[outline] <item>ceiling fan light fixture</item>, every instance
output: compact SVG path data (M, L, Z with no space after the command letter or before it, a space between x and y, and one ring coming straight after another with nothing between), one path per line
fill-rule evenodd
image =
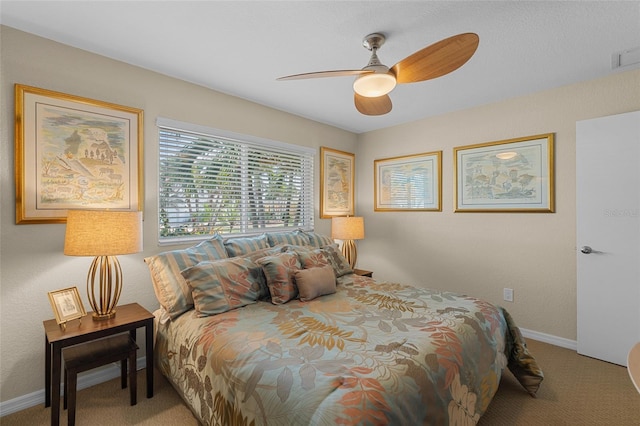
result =
M390 72L382 73L375 72L373 73L365 74L360 76L354 81L353 88L355 92L364 97L377 97L385 95L392 91L396 85L396 79Z

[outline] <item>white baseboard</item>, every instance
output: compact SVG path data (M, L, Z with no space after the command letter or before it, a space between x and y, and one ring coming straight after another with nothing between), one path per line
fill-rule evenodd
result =
M577 341L559 337L535 331L520 328L522 335L526 338L530 338L541 342L550 344L572 350L577 351Z
M85 373L81 373L78 377L77 389L79 390L120 377L120 363L113 363L103 368L92 370ZM44 405L45 397L45 389L41 390L9 400L4 402L0 402L0 417L14 413L40 404ZM146 367L146 357L137 358L137 371Z

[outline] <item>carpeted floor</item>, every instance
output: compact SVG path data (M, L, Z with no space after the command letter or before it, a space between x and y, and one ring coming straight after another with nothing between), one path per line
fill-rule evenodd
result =
M527 425L539 426L581 425L640 426L640 395L630 381L626 368L579 355L574 351L534 341L528 340L529 348L538 361L545 374L545 378L536 398L530 397L509 372L505 372L498 391L487 412L479 421L481 426L502 425L508 426ZM156 371L155 391L153 399L145 398L144 389L144 370L138 372L138 405L129 407L129 392L120 389L119 378L78 392L76 420L76 425L126 425L183 426L198 425L197 421L168 382ZM50 424L50 409L40 405L0 418L1 426L34 426ZM62 411L60 425L68 424L66 411Z
M137 405L129 406L129 389L121 389L119 378L78 391L77 395L76 426L142 425L157 426L169 425L174 426L198 426L198 422L168 381L156 370L154 378L154 396L150 399L146 399L146 373L144 369L138 371ZM51 408L44 408L44 403L0 418L0 426L40 426L51 425ZM67 411L62 409L61 404L60 426L67 425Z
M520 384L509 372L503 374L499 389L485 414L480 420L479 425L485 426L496 425L506 425L513 426L522 425L585 426L589 425L608 426L640 426L640 395L632 384L626 368L591 358L579 355L574 351L528 339L527 344L546 376L535 399L522 391Z

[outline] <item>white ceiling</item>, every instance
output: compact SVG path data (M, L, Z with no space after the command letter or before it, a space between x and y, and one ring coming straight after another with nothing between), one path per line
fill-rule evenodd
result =
M640 1L263 1L4 1L0 1L0 23L15 28L268 106L359 133L603 76L639 67L633 65L612 71L611 59L614 52L640 47ZM430 81L400 85L390 94L394 109L385 116L372 117L360 115L353 106L352 77L342 77L276 82L278 76L334 69L359 69L367 65L370 54L361 44L363 37L371 32L383 32L388 39L378 53L380 60L389 67L419 49L455 34L473 32L480 36L479 49L467 64L450 74Z

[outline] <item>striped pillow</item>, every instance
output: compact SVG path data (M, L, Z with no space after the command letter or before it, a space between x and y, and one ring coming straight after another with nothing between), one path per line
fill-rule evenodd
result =
M248 237L228 238L224 240L224 244L228 257L233 257L247 254L251 252L270 247L266 234L261 234L263 235Z
M195 246L184 249L165 252L143 259L149 268L155 294L159 302L172 319L191 309L193 305L191 290L181 274L181 270L195 265L202 261L228 258L221 237L216 234L212 239L204 241Z
M335 242L328 236L311 231L304 232L309 239L310 245L317 248L321 248L326 246L335 244Z
M303 232L297 230L293 231L274 233L269 233L267 234L270 246L275 246L281 244L286 244L298 246L306 246L310 245L310 241L308 236Z
M264 285L264 276L260 267L250 260L242 257L215 261L204 261L182 271L182 275L192 290L194 305L197 315L201 317L218 314L254 303L259 299L261 290Z

